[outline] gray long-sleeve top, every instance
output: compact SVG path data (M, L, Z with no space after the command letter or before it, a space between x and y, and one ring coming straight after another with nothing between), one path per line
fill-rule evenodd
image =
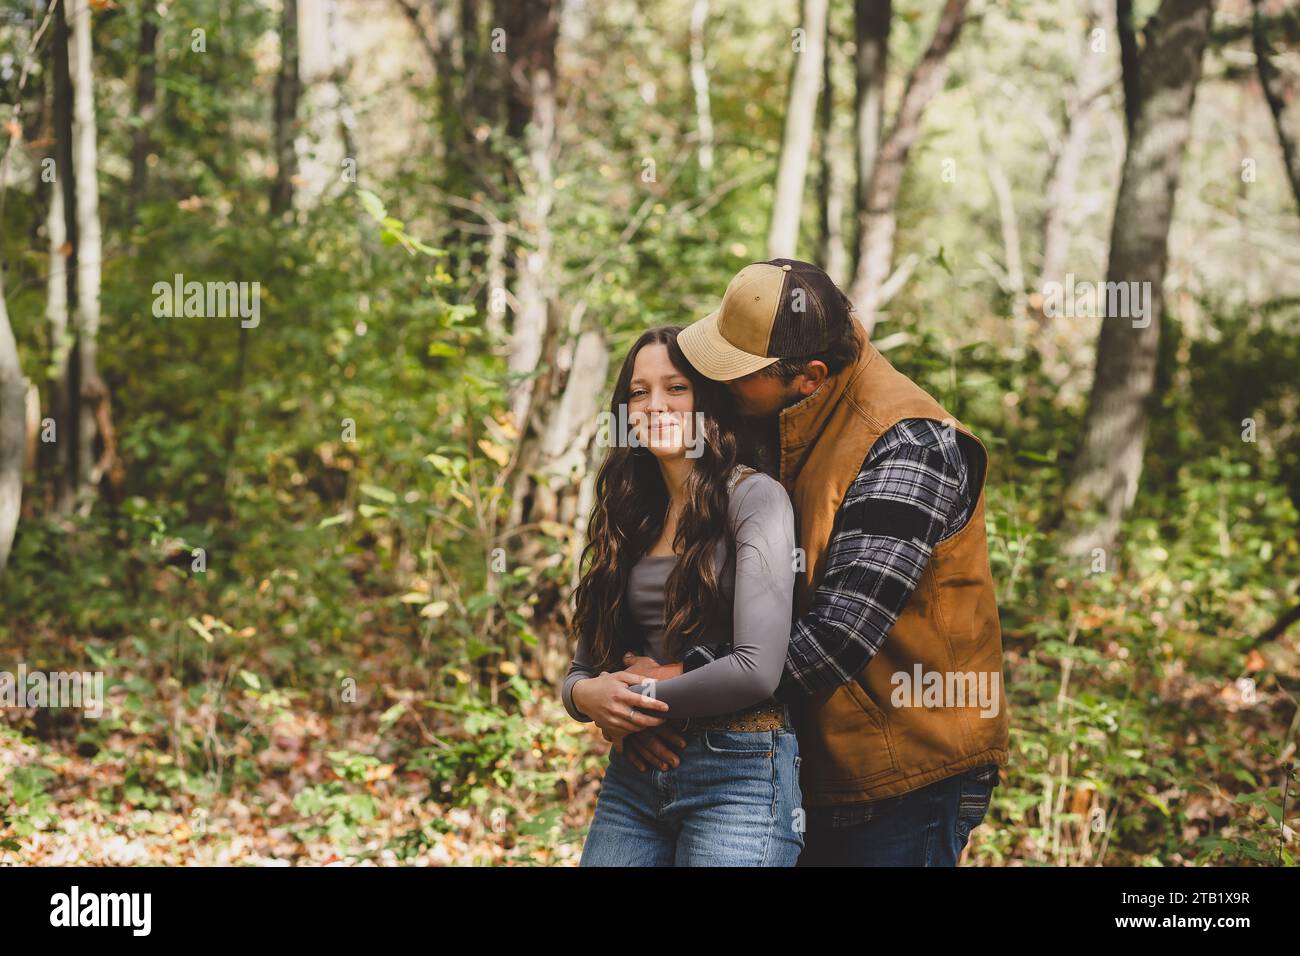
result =
M668 712L655 714L675 718L705 717L730 713L770 698L782 676L792 624L795 537L793 512L787 493L778 481L757 471L742 479L732 490L729 507L736 548L734 561L726 559L725 547L718 545L714 564L723 563L719 582L732 612L702 638L705 643L731 643L731 652L676 678L656 682L654 696L670 705ZM663 588L677 557L673 555L643 557L631 571L627 592L630 616L645 640L641 651L661 663L670 663L664 650ZM561 692L564 705L575 721L591 720L573 705L572 688L579 680L597 676L588 637L582 634ZM644 692L644 683L631 688L634 692ZM628 643L621 651L638 647Z

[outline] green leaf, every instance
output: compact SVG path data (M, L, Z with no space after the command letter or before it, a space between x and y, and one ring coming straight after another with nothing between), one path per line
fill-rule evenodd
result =
M467 651L471 660L476 660L494 653L500 652L502 649L499 645L491 644L486 644L477 640L476 638L471 638L468 642Z
M1141 794L1142 799L1148 802L1157 808L1167 818L1171 816L1170 810L1166 803L1156 796L1148 794Z
M368 213L378 222L382 222L388 214L383 203L373 192L363 189L359 189L358 193Z
M424 456L424 460L428 462L432 465L441 473L447 475L452 474L454 467L453 463L450 459L443 455L435 453L431 453Z
M449 607L449 603L443 599L426 604L420 611L420 617L424 618L435 619L442 616Z
M438 257L448 255L445 249L430 246L417 239L408 236L407 240L412 247L430 257Z
M396 504L397 498L395 493L384 488L369 484L361 484L360 489L361 493L387 504Z
M399 701L384 712L381 716L379 723L379 733L382 735L396 723L407 710L407 703L403 701Z
M935 255L931 257L931 261L940 267L951 276L952 270L945 257L944 247L941 245Z

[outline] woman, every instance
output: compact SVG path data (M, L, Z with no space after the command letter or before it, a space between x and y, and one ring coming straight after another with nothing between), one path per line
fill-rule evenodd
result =
M772 698L781 678L791 623L795 543L792 508L780 483L742 464L734 408L725 387L696 373L677 347L678 326L650 330L638 339L623 362L611 402L611 420L631 422L629 441L615 439L598 475L583 574L576 592L577 650L563 688L564 705L576 720L595 720L615 742L582 856L582 865L712 865L793 866L803 845L798 746L784 707ZM677 767L640 770L620 751L623 736L670 719L688 741ZM629 649L664 663L680 661L683 651L694 643L731 644L730 653L680 676L654 682L616 667Z

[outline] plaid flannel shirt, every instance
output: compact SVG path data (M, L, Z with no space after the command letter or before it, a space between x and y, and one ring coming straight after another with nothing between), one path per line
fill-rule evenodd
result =
M872 447L838 511L825 555L825 568L811 608L793 624L783 677L775 697L786 704L804 695L834 689L854 678L879 650L920 579L934 546L963 527L975 504L968 483L967 462L959 446L956 431L930 419L904 419L884 433ZM682 659L684 672L705 664L730 650L726 645L699 645L689 648Z

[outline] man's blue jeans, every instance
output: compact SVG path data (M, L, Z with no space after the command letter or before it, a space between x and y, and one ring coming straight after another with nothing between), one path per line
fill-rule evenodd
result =
M581 860L581 866L794 866L803 845L798 749L796 736L788 724L784 729L762 731L687 730L680 765L673 769L639 771L624 755L612 750Z
M998 776L997 766L990 765L965 772L896 797L865 803L807 808L806 847L797 865L801 866L956 866L972 830L984 820Z

